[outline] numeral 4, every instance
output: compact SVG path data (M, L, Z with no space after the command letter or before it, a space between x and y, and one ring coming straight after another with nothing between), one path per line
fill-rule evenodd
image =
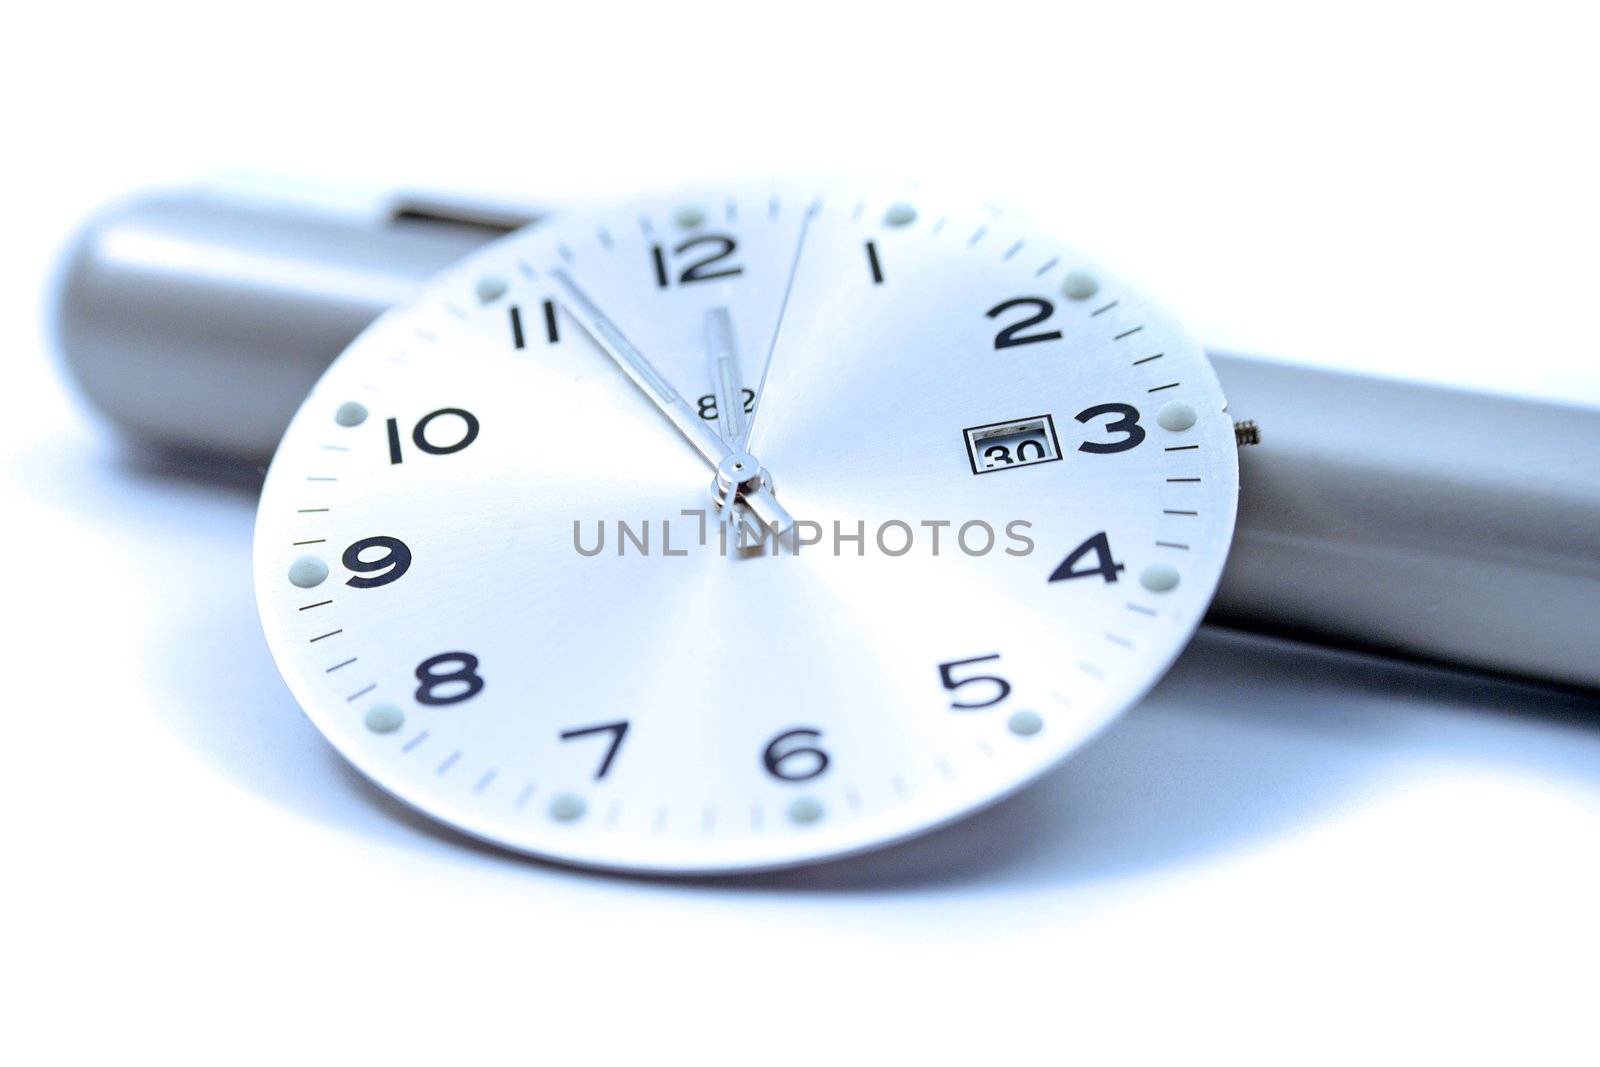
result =
M1106 532L1102 531L1095 534L1074 549L1054 570L1047 581L1052 582L1100 575L1108 584L1118 581L1118 574L1125 569L1124 564L1114 561ZM1094 562L1079 568L1078 563L1091 553L1094 557Z

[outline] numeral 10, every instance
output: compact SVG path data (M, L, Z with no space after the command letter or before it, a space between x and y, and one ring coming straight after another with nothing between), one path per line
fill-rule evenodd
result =
M480 426L478 419L468 411L458 408L441 408L426 415L417 422L410 435L412 444L420 451L433 455L444 455L460 451L472 444L479 434ZM459 439L447 444L438 444L429 439L428 428L436 419L449 416L458 419L463 427ZM390 461L392 465L402 463L404 459L401 436L398 419L390 417L386 422Z

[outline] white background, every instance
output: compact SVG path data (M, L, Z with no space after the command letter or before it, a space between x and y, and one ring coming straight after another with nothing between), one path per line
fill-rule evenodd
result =
M959 180L1024 207L1163 297L1211 345L1600 404L1596 28L1580 5L1325 6L842 5L482 6L456 1L426 5L34 5L11 18L0 76L5 122L3 546L6 644L0 747L5 849L0 1046L7 1062L155 1059L177 1062L798 1062L1421 1061L1594 1062L1600 903L1600 707L1572 698L1216 634L1204 637L1152 699L1040 787L966 824L877 858L735 884L640 882L555 869L468 845L385 802L340 763L292 707L261 642L247 576L253 491L189 478L132 459L73 397L49 357L43 313L54 256L86 211L130 189L230 170L267 170L308 179L507 189L547 201L696 179L821 169Z

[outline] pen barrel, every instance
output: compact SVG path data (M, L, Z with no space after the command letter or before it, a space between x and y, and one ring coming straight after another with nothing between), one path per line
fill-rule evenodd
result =
M1589 688L1600 687L1600 410L1520 399L1212 354L1232 414L1260 422L1262 444L1241 450L1240 522L1211 618L1226 624Z
M1210 620L1218 623L1581 687L1600 687L1600 411L1355 375L1212 353L1232 414L1259 423L1262 442L1241 452L1240 523ZM119 427L144 442L265 465L299 402L333 358L384 309L413 299L432 274L535 214L397 201L363 212L326 212L179 194L132 201L93 221L70 253L57 305L58 348L84 395Z
M256 203L194 192L142 198L110 209L89 224L70 251L56 305L57 348L83 395L118 427L141 441L260 465L267 463L293 414L325 368L360 331L387 308L411 300L430 276L534 214L472 213L449 204L394 198L360 206Z

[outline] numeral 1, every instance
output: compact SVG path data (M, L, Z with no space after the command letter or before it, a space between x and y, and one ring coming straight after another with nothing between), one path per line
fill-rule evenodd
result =
M875 285L882 284L884 279L876 245L874 241L869 240L865 244L865 249L872 278Z
M514 304L509 307L510 321L514 348L520 350L525 348L525 342L520 307Z

